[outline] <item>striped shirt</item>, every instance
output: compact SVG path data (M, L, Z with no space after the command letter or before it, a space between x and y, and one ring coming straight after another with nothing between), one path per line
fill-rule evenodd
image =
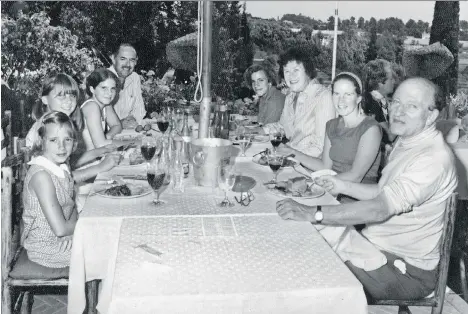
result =
M268 124L264 127L266 133L283 130L290 142L288 143L292 148L310 156L320 158L322 154L325 140L326 130L326 122L336 117L336 112L332 100L331 90L320 84L314 78L308 85L297 97L296 108L294 108L294 100L297 94L292 92L286 96L284 108L279 122Z
M133 116L140 125L143 119L146 114L146 112L142 94L140 77L137 73L133 72L125 80L124 87L120 90L119 94L115 101L114 108L118 116L121 120L129 116ZM113 66L107 68L117 75L117 74Z

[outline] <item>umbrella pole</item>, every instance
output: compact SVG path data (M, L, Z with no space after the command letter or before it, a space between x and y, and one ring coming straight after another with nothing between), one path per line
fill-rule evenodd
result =
M212 1L203 1L203 37L202 66L202 77L203 97L200 109L199 134L199 138L207 138L209 134L209 127L211 107L211 59L212 37L212 8L213 4Z

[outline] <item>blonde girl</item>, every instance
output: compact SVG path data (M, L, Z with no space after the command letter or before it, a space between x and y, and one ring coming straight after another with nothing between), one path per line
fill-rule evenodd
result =
M32 261L43 266L57 268L68 267L71 249L71 240L78 217L74 199L74 181L69 170L69 160L70 156L77 146L77 132L74 124L67 114L57 111L53 111L45 115L41 120L36 141L33 145L33 159L29 162L30 166L25 179L23 196L24 210L22 218L24 227L21 237L21 242L27 253L28 258Z

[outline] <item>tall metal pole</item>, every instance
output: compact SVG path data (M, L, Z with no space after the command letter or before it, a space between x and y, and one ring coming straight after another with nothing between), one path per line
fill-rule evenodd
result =
M335 16L334 21L334 35L333 48L332 75L332 80L333 80L335 76L336 66L336 60L337 46L337 42L338 22L338 2L336 2Z
M203 97L200 109L199 134L199 138L208 138L211 107L211 59L212 37L212 8L213 4L212 1L202 1L203 11L203 45L202 58L203 62L202 66L202 77Z

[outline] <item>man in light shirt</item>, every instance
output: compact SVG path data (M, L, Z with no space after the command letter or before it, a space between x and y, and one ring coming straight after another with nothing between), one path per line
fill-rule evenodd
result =
M442 232L445 203L457 186L457 175L452 151L445 142L442 135L435 127L435 121L444 105L437 87L427 79L419 78L412 78L405 81L397 88L389 108L390 131L399 136L378 184L363 184L342 181L330 176L320 177L316 182L334 194L346 194L361 201L331 206L314 207L303 205L289 199L277 202L277 210L282 219L304 220L316 224L320 232L350 269L362 283L367 293L375 299L419 299L428 296L435 288L440 255L439 242ZM359 224L367 224L360 233L352 226Z
M116 74L120 80L121 89L119 94L114 101L114 108L118 116L121 120L124 128L136 127L142 120L146 113L142 95L140 76L133 71L138 60L135 48L129 44L123 42L119 47L111 56L112 64L108 69Z

